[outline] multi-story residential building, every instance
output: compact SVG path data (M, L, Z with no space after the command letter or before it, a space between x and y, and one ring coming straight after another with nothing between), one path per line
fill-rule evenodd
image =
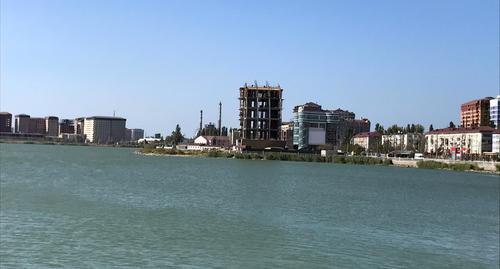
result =
M75 134L75 125L74 120L68 119L61 119L59 125L59 133L62 134Z
M354 112L345 111L340 109L334 110L325 110L319 105L311 102L303 105L297 106L294 109L293 144L299 149L314 149L321 145L328 145L331 147L339 147L345 139L351 139L355 134L370 131L370 122L366 119L356 120Z
M425 134L426 146L425 152L429 154L444 155L449 155L452 150L457 152L461 155L466 154L471 154L478 155L483 153L492 151L492 135L495 129L485 126L487 127L469 128L450 128L433 130Z
M37 117L30 117L29 120L29 129L28 133L39 134L46 134L46 120L45 118Z
M483 126L490 126L490 100L494 98L490 97L486 97L486 98L470 101L461 105L461 127L466 128L473 128Z
M85 119L84 117L79 117L81 118L76 118L74 121L74 130L75 134L80 135L84 135Z
M286 143L285 147L288 149L292 149L293 147L293 121L289 122L283 122L280 127L280 138L281 140L286 142Z
M394 150L403 150L416 151L418 152L420 148L424 149L425 138L423 134L417 133L406 133L404 134L394 134L382 135L381 140L381 145L385 145Z
M85 118L84 122L84 126L83 133L85 136L87 141L91 143L105 144L112 143L121 142L125 140L126 119L118 117L94 116Z
M30 116L25 114L19 114L15 116L15 133L29 133L30 131Z
M144 131L143 129L133 128L135 129L130 129L126 128L126 132L125 139L127 141L131 141L136 142L140 139L144 138Z
M7 112L0 112L0 132L8 132L8 133L12 132L12 114Z
M268 147L284 147L285 143L279 139L279 131L282 120L282 95L283 89L279 86L260 86L256 85L245 85L239 88L240 116L241 146L247 149L262 149Z
M59 121L58 117L53 116L49 116L45 118L45 132L46 136L55 137L57 137L59 134Z
M381 134L377 132L363 132L355 135L352 142L354 145L358 145L362 147L367 151L372 152L377 152L380 150L381 140Z
M500 95L499 95L495 98L490 100L490 120L497 129L500 129Z
M492 134L492 152L495 153L500 154L500 129L496 129Z

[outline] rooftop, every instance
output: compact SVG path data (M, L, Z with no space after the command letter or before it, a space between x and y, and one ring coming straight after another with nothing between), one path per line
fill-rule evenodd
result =
M488 101L494 99L493 97L486 97L484 98L478 99L469 101L465 103L462 104L462 106L475 104L475 103L479 102L483 102Z
M105 116L90 116L92 117L87 117L84 119L89 119L106 120L127 120L124 118L119 117Z
M377 132L361 132L363 133L359 133L354 136L354 138L373 137L377 137L381 136L381 134Z
M491 127L485 126L481 126L483 127L471 128L461 128L463 127L457 128L450 128L438 129L431 131L425 134L452 134L471 133L490 133L495 132L495 129Z

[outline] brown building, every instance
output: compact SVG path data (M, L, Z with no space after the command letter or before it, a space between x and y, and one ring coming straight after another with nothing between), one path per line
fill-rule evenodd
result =
M44 118L35 118L31 117L30 119L29 117L29 129L28 133L45 134L46 134L46 119Z
M58 117L53 116L49 116L45 118L45 133L47 136L56 137L59 135L59 121Z
M244 86L239 88L240 96L240 118L241 144L247 148L258 149L269 147L284 147L284 141L280 141L280 129L282 118L282 95L283 89L279 86L271 86L267 85L263 86L245 84Z
M15 116L15 133L29 133L30 131L30 116L25 114L19 114Z
M481 126L490 126L490 100L494 98L490 97L486 97L486 98L475 100L465 103L461 105L461 126L465 128L473 128Z
M75 132L74 127L74 121L69 119L62 119L59 124L59 133L62 134L74 134Z
M11 114L7 112L0 112L0 132L12 132L12 114Z

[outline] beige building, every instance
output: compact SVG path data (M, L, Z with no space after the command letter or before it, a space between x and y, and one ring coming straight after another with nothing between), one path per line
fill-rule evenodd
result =
M424 135L419 133L408 133L406 134L400 134L382 135L381 140L381 145L388 145L395 150L411 150L418 151L421 145L424 141Z
M283 122L280 127L280 138L282 141L286 141L286 145L285 147L289 149L293 149L293 131L294 125L293 121L291 122Z
M492 152L492 134L494 129L490 127L480 127L475 129L461 128L450 128L435 130L425 134L426 146L426 153L433 154L446 155L453 149L465 154L481 154L485 152Z
M379 146L381 142L381 137L380 133L376 132L365 132L354 135L352 143L355 145L358 145L362 147L366 150L372 152L376 152L379 150Z
M93 143L104 144L120 142L125 140L126 132L126 119L118 117L95 116L91 117L84 118L83 133L86 138L86 141Z
M481 126L490 126L490 100L494 99L491 97L486 97L486 98L470 101L461 105L461 126L465 128L473 128Z
M59 121L58 117L53 116L49 116L45 118L45 132L46 136L57 137L59 134Z

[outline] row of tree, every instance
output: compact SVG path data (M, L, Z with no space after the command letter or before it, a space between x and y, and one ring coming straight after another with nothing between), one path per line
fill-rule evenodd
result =
M381 124L377 123L375 126L375 132L377 132L381 134L389 135L396 134L419 133L423 134L425 130L425 128L420 124L409 124L405 127L395 124L391 126L386 129ZM432 124L429 129L433 129Z
M395 124L385 129L381 124L377 123L375 126L375 132L386 135L399 134L415 133L419 133L423 134L425 132L425 128L420 124L409 124L405 127ZM449 124L448 128L455 128L457 127L452 120ZM431 123L428 130L429 132L434 130L434 128L432 124Z

